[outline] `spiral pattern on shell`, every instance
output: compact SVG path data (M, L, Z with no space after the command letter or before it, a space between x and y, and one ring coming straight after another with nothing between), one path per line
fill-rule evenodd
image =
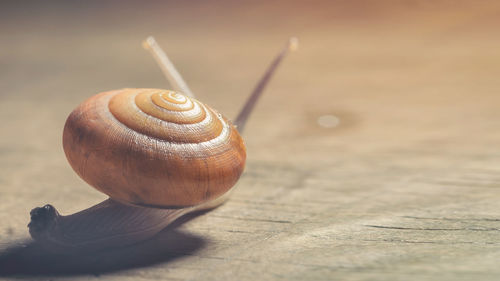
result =
M138 205L161 207L185 207L208 201L221 195L227 191L236 183L244 168L246 153L242 138L228 119L197 100L172 91L155 89L123 89L102 93L90 98L75 109L67 119L63 135L63 146L69 162L78 175L91 185L117 200Z

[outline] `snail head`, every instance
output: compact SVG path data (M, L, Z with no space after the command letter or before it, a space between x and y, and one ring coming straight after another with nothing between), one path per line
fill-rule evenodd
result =
M31 220L28 225L30 234L34 237L43 235L47 231L55 226L58 219L60 215L52 205L48 204L44 206L32 209L30 213Z

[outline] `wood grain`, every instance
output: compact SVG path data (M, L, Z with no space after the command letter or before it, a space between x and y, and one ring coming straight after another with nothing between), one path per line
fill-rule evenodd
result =
M5 278L47 279L172 280L496 280L500 279L500 205L500 109L500 40L498 36L500 5L494 1L394 1L220 2L186 3L177 1L160 4L102 3L7 6L0 8L0 33L5 35L0 52L0 130L0 277ZM246 127L247 167L230 200L219 209L182 220L147 243L111 252L68 258L47 254L30 242L26 226L30 209L51 202L65 215L80 210L106 198L80 180L67 163L60 143L65 118L78 103L101 91L127 87L164 88L168 86L148 53L142 50L139 42L152 33L165 48L199 100L233 118L267 64L290 35L296 35L302 41L298 51L286 59ZM325 124L317 121L323 116L336 121Z

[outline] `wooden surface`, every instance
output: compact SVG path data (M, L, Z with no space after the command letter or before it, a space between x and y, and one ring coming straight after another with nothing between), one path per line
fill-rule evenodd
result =
M23 278L31 280L357 280L496 280L500 279L500 93L500 5L494 1L336 1L293 3L260 1L231 3L178 1L159 5L116 2L94 4L42 3L0 7L0 131L0 275L2 279ZM102 201L106 197L85 184L69 167L62 151L61 136L65 118L79 102L101 91L127 87L169 87L150 56L140 46L141 40L152 33L167 50L199 99L233 118L259 76L289 35L297 35L301 42L299 51L288 58L267 90L244 133L249 152L246 170L229 202L214 211L181 220L176 227L165 230L153 240L131 247L89 256L63 257L46 253L30 241L26 226L31 208L51 202L65 215ZM331 129L320 125L327 119L341 121Z

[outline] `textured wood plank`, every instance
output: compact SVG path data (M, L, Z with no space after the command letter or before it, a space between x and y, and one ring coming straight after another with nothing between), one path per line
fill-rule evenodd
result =
M1 7L0 33L4 35L0 55L0 132L0 278L52 279L169 280L345 280L498 280L500 276L500 211L498 204L500 197L500 79L500 40L498 36L500 5L494 1L467 2L453 1L383 1L333 1L298 3L264 2L226 3L218 2L188 3L179 2L143 5L113 2L75 6L64 3ZM68 166L61 147L62 128L67 115L78 103L97 92L124 87L168 87L156 65L138 43L151 33L163 44L199 99L233 117L263 69L289 35L295 34L302 40L301 48L284 63L247 127L248 164L230 202L211 212L184 219L152 240L136 246L90 256L65 257L49 254L30 243L26 226L30 208L51 202L65 214L83 209L106 198L82 182ZM334 115L341 121L333 128L321 127L317 120L324 115Z

